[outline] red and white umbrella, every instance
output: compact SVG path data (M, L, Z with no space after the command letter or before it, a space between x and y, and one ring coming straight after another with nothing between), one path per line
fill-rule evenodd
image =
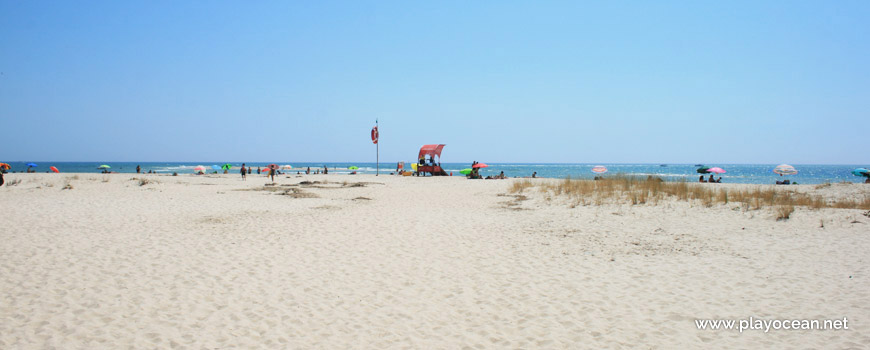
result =
M601 165L596 165L598 166L594 166L591 171L598 174L602 174L607 172L608 171L606 167Z
M203 172L207 171L207 168L204 166L200 165L193 168L194 172Z
M280 169L289 170L294 168L290 165L284 165L280 167L282 168Z

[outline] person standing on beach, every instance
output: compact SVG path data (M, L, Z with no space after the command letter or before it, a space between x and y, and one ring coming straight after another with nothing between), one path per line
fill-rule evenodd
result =
M328 174L328 169L325 165L324 168L324 172L322 173L327 174Z
M136 170L137 174L140 173L141 169L139 165L137 165Z
M0 171L0 186L2 186L5 182L3 177L3 173L4 172Z
M241 174L243 181L246 181L246 176L247 170L245 166L245 163L243 163L241 167Z
M269 170L269 175L273 183L275 182L274 179L276 172L276 170L275 169L270 167Z

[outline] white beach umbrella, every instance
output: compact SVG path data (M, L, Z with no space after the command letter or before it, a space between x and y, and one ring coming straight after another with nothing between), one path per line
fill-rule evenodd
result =
M774 168L773 172L780 175L795 175L799 172L792 166L787 164L781 164Z

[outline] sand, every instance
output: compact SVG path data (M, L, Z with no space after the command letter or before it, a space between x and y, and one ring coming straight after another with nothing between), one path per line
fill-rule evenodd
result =
M742 210L726 204L708 208L696 203L666 201L653 205L610 204L572 207L562 199L531 191L520 197L508 192L512 180L468 180L458 177L426 178L359 175L282 176L274 187L263 176L251 175L243 183L238 175L174 176L115 174L8 174L0 193L0 349L229 348L411 348L415 349L594 348L870 348L870 219L861 210L798 208L787 221L776 221L771 210ZM749 319L848 319L850 330L697 330L694 319ZM835 198L868 195L870 185L835 184L825 188L794 187Z

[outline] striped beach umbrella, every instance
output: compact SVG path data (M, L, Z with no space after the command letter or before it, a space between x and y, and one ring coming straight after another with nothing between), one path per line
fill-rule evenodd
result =
M290 170L294 168L290 165L284 165L280 167L282 168L280 169L285 170Z
M598 174L602 174L607 172L608 170L605 166L599 165L595 166L594 166L591 171L594 173Z
M780 164L773 169L773 172L780 175L795 175L799 172L792 166L787 164Z
M194 167L193 171L196 172L204 172L208 169L205 166L199 165L195 167Z

